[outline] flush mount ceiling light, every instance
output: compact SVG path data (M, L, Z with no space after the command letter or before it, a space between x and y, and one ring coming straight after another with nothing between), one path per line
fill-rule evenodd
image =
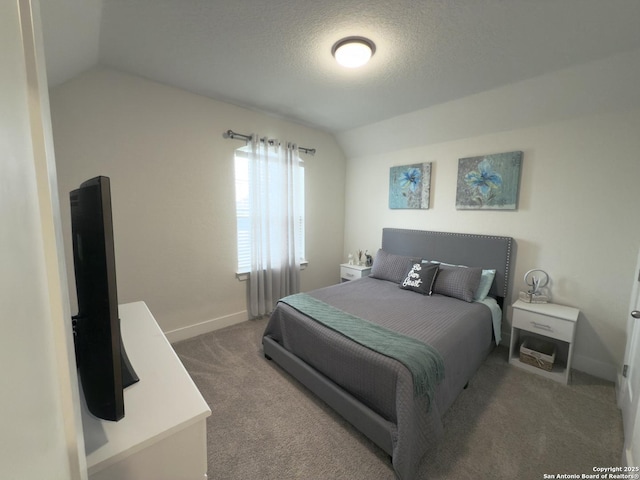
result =
M349 68L355 68L360 67L366 64L375 52L375 44L369 39L362 37L347 37L336 42L332 48L332 54L340 65Z

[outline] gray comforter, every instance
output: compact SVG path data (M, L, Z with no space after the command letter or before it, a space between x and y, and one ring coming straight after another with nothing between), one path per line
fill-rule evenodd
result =
M351 394L391 423L394 469L399 479L408 480L415 478L420 460L429 447L436 442L442 431L441 417L458 395L493 347L491 312L484 304L466 302L441 295L427 296L401 289L395 283L372 278L365 278L309 292L314 297L349 313L422 341L436 348L445 361L445 378L436 389L435 402L428 406L424 397L415 396L411 374L406 367L397 361L372 351L321 325L286 304L280 303L273 313L264 334L270 337Z

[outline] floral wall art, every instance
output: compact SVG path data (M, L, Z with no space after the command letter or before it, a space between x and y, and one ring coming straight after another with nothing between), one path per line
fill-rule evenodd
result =
M391 167L389 181L389 208L394 209L429 209L431 177L431 162L417 164Z
M459 159L458 166L456 209L482 209L515 210L517 207L521 168L523 152L519 151Z

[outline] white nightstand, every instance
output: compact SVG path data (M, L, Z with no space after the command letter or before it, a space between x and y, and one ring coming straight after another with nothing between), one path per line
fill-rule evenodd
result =
M345 263L340 265L340 273L341 281L348 281L357 279L365 277L369 275L371 271L371 267L369 266L350 265Z
M575 333L579 310L575 308L551 303L541 304L528 303L518 300L513 305L513 311L510 348L509 355L509 363L518 367L565 384L569 383ZM552 371L547 371L524 363L519 360L520 345L527 336L540 338L555 344L557 352Z

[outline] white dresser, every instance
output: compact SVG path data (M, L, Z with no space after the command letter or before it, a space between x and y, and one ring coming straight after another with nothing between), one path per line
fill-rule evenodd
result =
M202 480L207 478L207 452L206 419L212 412L143 301L119 306L123 342L132 365L141 380L124 390L125 417L118 422L104 421L93 416L88 412L82 398L82 416L89 480Z

